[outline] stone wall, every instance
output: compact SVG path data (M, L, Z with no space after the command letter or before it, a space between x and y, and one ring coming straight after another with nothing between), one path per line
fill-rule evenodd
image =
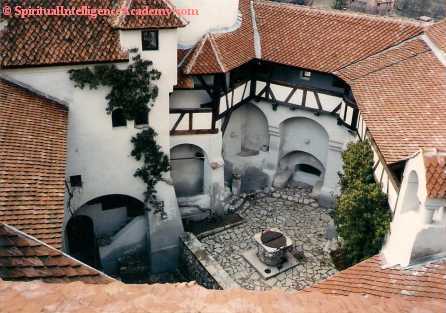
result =
M181 260L180 265L183 272L190 279L209 289L217 289L221 290L225 289L240 288L216 261L209 255L207 253L201 242L191 233L185 233L181 238Z

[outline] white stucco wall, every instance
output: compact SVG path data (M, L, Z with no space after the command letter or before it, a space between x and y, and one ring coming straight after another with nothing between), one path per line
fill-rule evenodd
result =
M239 0L172 0L172 4L178 8L198 9L198 15L182 16L190 23L186 27L179 30L179 43L183 45L190 46L200 39L203 35L211 30L217 29L228 28L233 26L237 19L238 13L238 6Z
M46 67L6 70L2 73L53 97L66 101L69 106L68 156L66 176L82 175L83 187L75 189L72 203L72 210L76 210L89 200L109 194L124 194L143 201L145 186L141 180L132 176L140 164L130 154L132 147L130 140L139 130L134 128L133 121L128 121L127 127L112 128L111 116L106 114L106 104L107 87L95 90L75 88L67 73L69 69L81 68L85 66L54 66ZM168 154L170 149L169 122L169 95L177 81L177 29L159 30L159 51L141 51L141 31L129 31L121 32L121 43L125 49L138 48L143 58L153 61L154 67L162 73L161 79L156 83L159 88L159 94L149 116L149 124L159 135L157 140L164 152ZM160 199L164 200L169 219L161 221L159 216L151 216L150 221L151 240L157 240L151 247L153 252L178 245L178 237L183 230L173 187L161 181L156 187ZM67 221L70 216L68 209L65 215ZM126 63L119 63L119 67L126 67Z

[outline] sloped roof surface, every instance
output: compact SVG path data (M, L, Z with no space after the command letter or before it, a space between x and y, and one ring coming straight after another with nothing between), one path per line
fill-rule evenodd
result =
M312 286L310 289L319 291L326 294L341 295L362 294L389 298L397 296L403 296L408 300L431 299L441 300L444 306L446 299L446 261L445 259L430 263L411 269L404 269L397 267L387 268L383 268L383 256L375 256L336 274L324 281Z
M446 148L446 69L427 46L422 39L417 38L396 46L383 52L343 69L336 74L347 81L351 87L361 113L372 136L388 164L406 159L421 148Z
M91 283L110 283L112 279L72 258L49 246L42 243L34 238L24 234L11 227L4 224L0 224L0 278L4 280L22 281L41 280L49 282L81 281Z
M434 153L424 153L424 162L426 170L426 188L428 193L428 197L434 199L446 199L446 149L442 150L434 149L430 151Z
M391 299L385 299L377 297L356 295L342 296L334 296L313 292L289 292L277 290L265 292L241 290L237 289L220 291L214 290L208 290L190 283L184 284L127 285L117 282L105 285L84 284L77 282L69 284L46 284L39 282L25 283L0 281L0 292L3 305L7 313L20 312L24 313L39 312L108 312L123 313L162 312L215 313L219 312L232 313L260 312L265 313L331 313L336 312L373 313L444 313L444 301L420 301L416 303L407 301L402 297L395 297Z
M112 26L119 29L141 29L156 28L154 29L163 28L174 28L183 27L187 24L185 20L178 16L173 9L174 7L166 0L119 0L117 7L125 8L129 10L142 10L146 8L149 8L153 10L163 10L159 14L147 15L122 15L112 19ZM170 14L164 13L170 11Z
M37 95L25 89L0 78L0 222L9 224L57 248L61 247L62 226L64 214L64 187L67 146L67 135L68 113L66 108L62 105Z
M274 62L318 71L331 72L349 64L379 52L395 44L421 33L423 28L417 23L361 14L346 13L336 10L322 10L300 6L276 3L268 1L256 1L255 8L262 50L262 59Z
M127 52L121 51L119 37L119 33L108 24L108 17L102 16L92 19L82 16L35 16L27 18L13 17L7 19L8 23L7 27L0 35L0 67L8 67L29 66L94 62L122 61L128 59ZM75 7L79 7L83 5L95 8L102 8L106 2L102 0L22 0L21 7L54 7L60 5Z
M443 20L433 25L427 30L427 34L432 41L443 51L446 53L446 19L443 19Z

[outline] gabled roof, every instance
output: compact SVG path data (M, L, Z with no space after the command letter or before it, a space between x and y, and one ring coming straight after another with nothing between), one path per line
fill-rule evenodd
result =
M408 300L434 299L446 301L446 259L436 261L408 269L404 269L397 267L385 268L383 256L375 256L336 274L329 278L311 287L310 290L316 290L326 294L338 295L342 295L346 296L354 294L360 294L388 298L392 298L398 296L403 296Z
M423 30L422 24L412 21L380 17L355 13L347 13L336 10L325 10L268 1L254 1L251 9L248 0L240 0L240 9L242 16L242 25L235 31L222 34L207 33L195 48L194 56L189 60L184 68L184 74L203 74L227 72L255 58L282 64L325 72L332 72L338 69L377 53L398 43L420 34ZM256 54L256 44L260 51ZM217 62L223 66L217 67ZM258 39L254 38L257 33Z
M206 34L196 46L185 62L183 68L184 73L190 75L221 73L229 71L252 60L255 56L254 37L253 20L250 2L249 0L240 0L240 4L239 8L242 15L241 25L235 30L231 32L219 33L212 33Z
M67 135L68 113L65 106L8 81L0 79L0 223L7 223L57 248L61 247L62 226L64 215L65 170L67 153Z
M334 74L344 79L351 87L361 113L369 130L379 149L388 164L406 159L421 148L446 148L446 69L435 55L421 38L410 40L342 69Z
M131 10L142 10L146 8L152 10L160 10L159 13L155 12L153 14L143 15L132 15L130 14L118 16L112 19L111 19L113 28L129 30L134 29L148 29L171 28L177 28L186 26L187 22L175 12L174 8L168 0L119 0L116 7Z
M0 278L4 280L21 281L42 280L46 282L64 282L81 281L91 283L108 283L114 281L104 274L72 258L36 239L19 231L12 227L4 224L0 224Z

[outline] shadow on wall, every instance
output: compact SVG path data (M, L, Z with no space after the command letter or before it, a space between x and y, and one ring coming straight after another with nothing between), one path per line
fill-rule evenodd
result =
M282 157L279 163L279 172L289 172L289 180L298 183L304 183L313 186L322 186L324 178L325 173L325 169L321 162L312 155L308 153L300 151L294 151L289 153Z

